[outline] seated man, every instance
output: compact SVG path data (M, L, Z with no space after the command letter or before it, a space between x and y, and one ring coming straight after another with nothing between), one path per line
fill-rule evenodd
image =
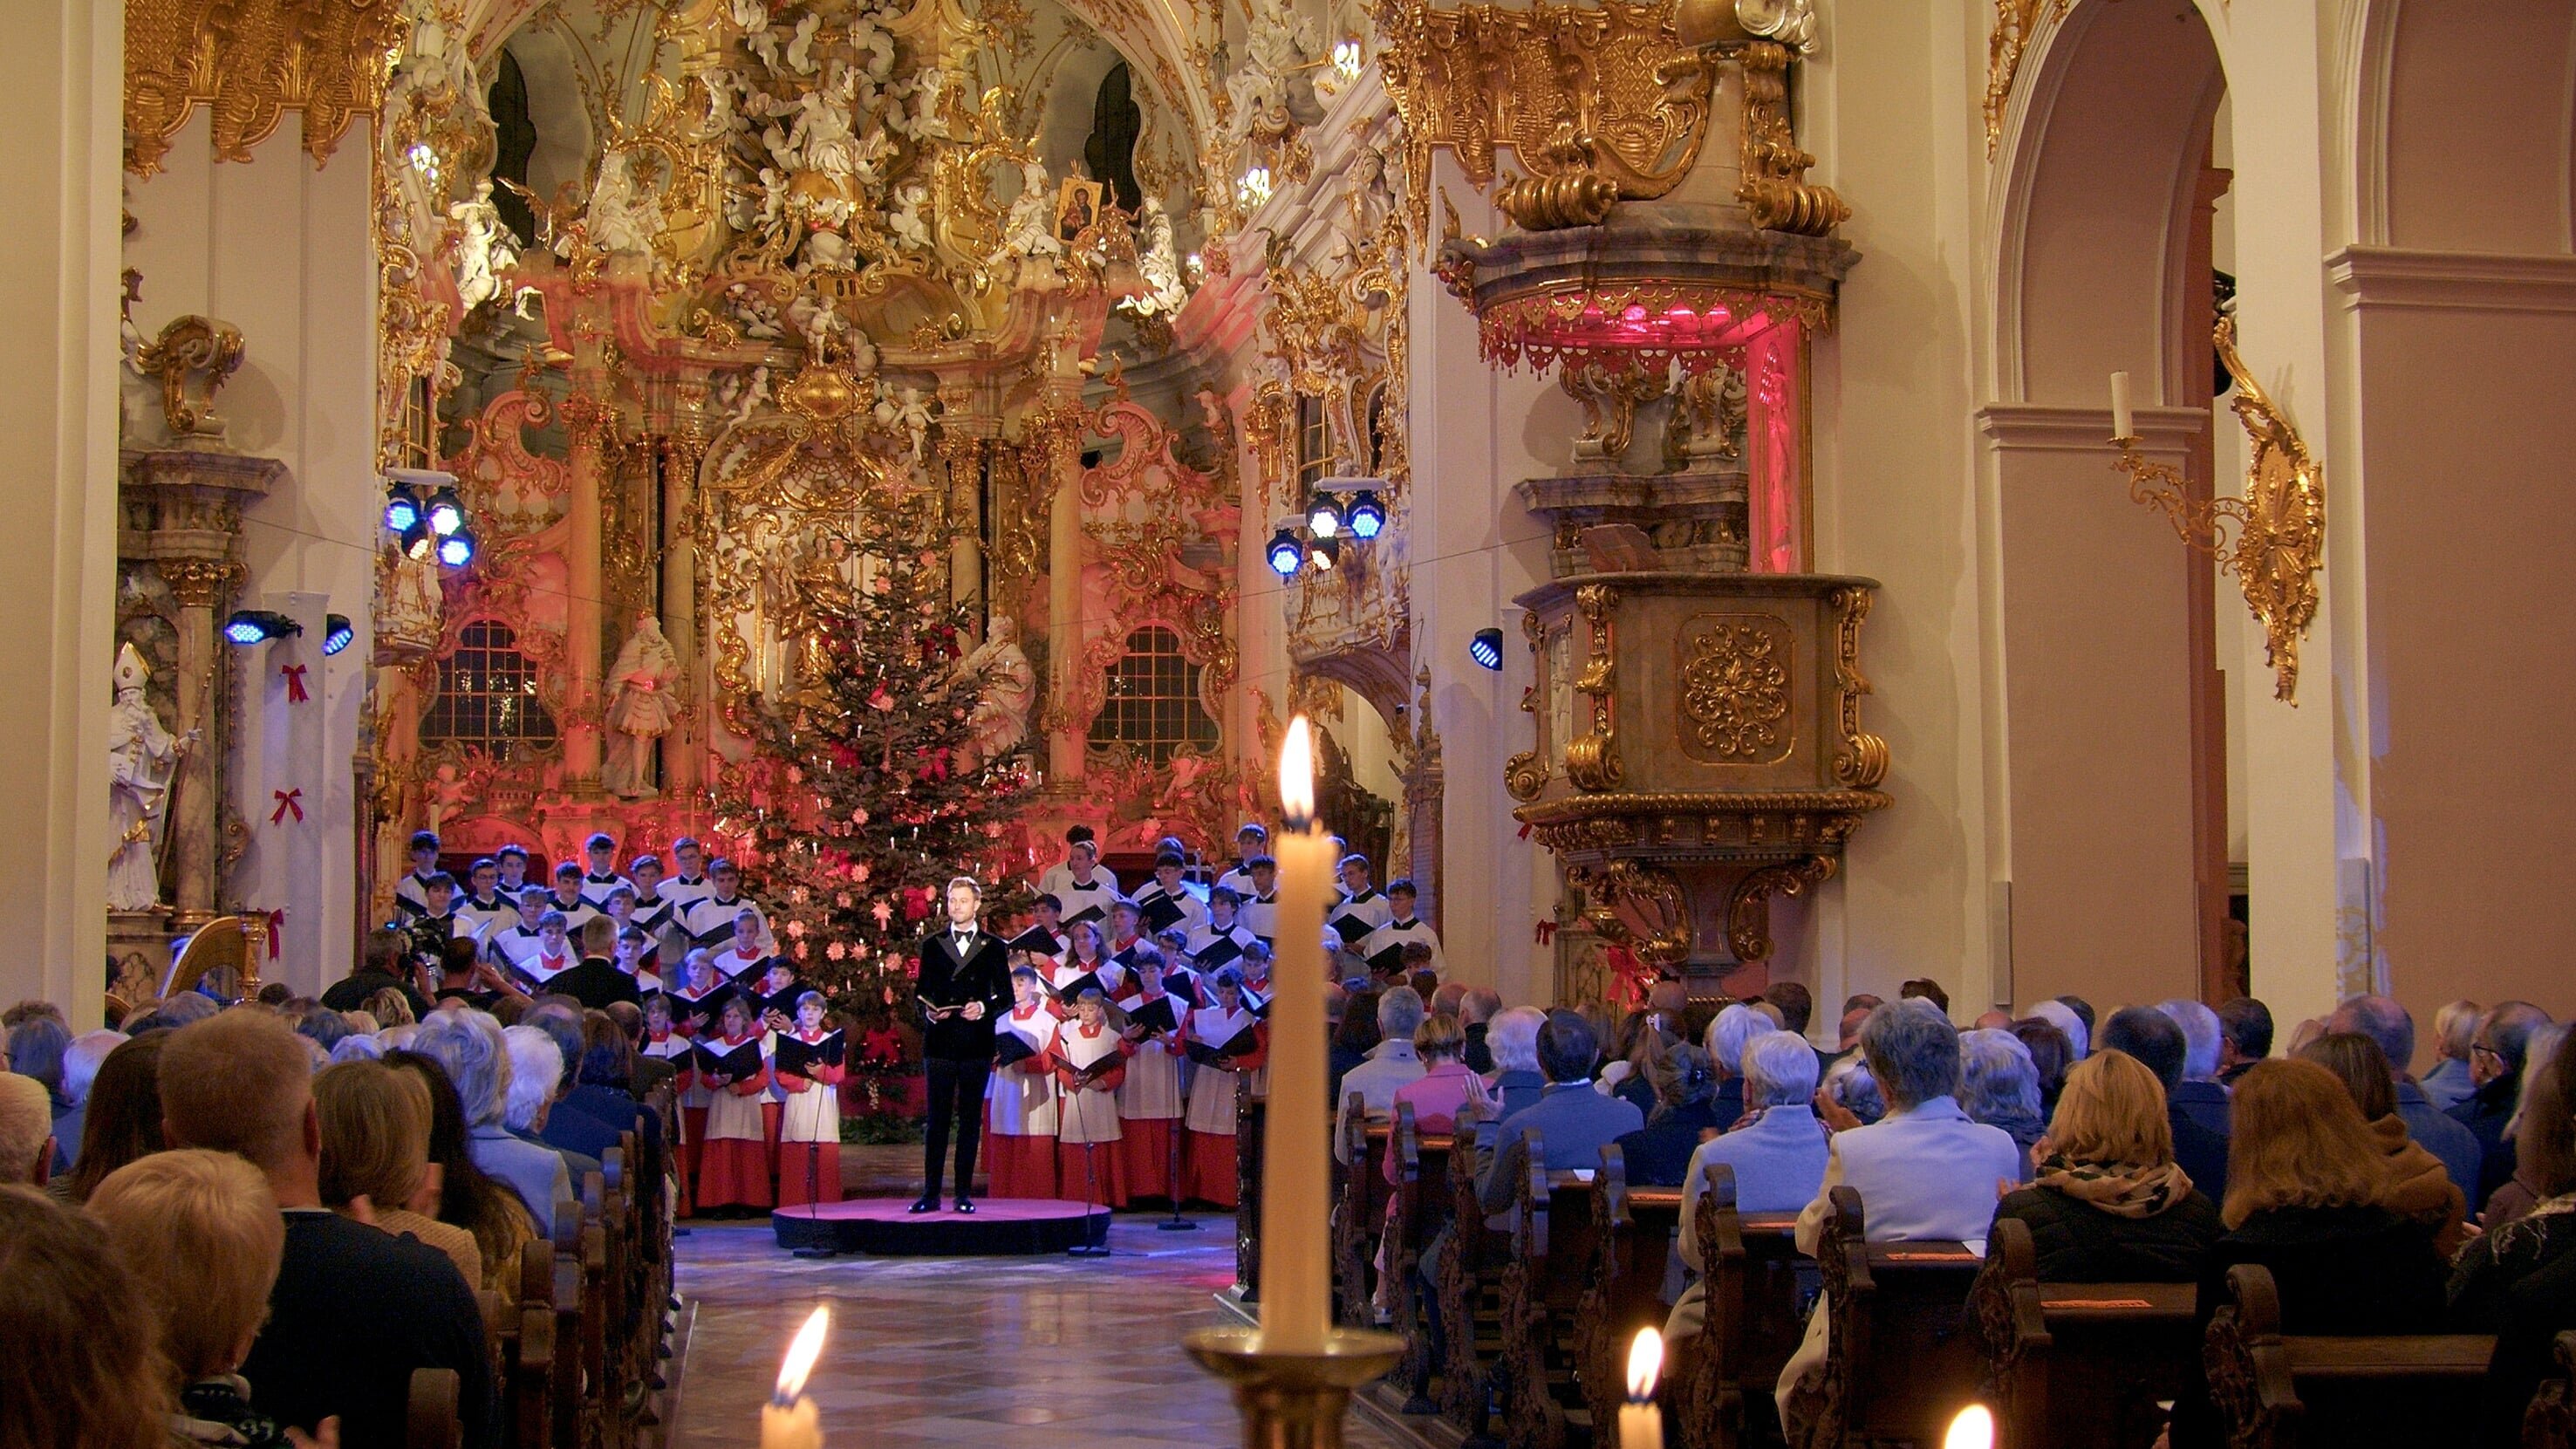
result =
M1598 1169L1602 1147L1643 1126L1643 1115L1633 1103L1594 1091L1591 1082L1600 1047L1591 1023L1578 1013L1561 1009L1548 1012L1537 1041L1538 1066L1548 1082L1538 1102L1504 1118L1492 1147L1480 1143L1479 1173L1481 1202L1488 1212L1498 1214L1510 1209L1516 1191L1513 1182L1494 1167L1507 1156L1505 1147L1533 1129L1539 1132L1547 1170Z
M2229 1139L2210 1130L2193 1115L2188 1102L2175 1102L2174 1095L2183 1080L2188 1045L2180 1027L2167 1015L2154 1007L2127 1007L2103 1022L2097 1048L2123 1051L2155 1072L2166 1092L2175 1159L2192 1183L2215 1201L2224 1201Z
M1377 1001L1377 1018L1382 1040L1368 1051L1364 1059L1344 1074L1336 1094L1337 1124L1333 1145L1337 1160L1348 1161L1344 1133L1348 1131L1349 1099L1355 1092L1362 1097L1366 1113L1372 1121L1392 1120L1396 1091L1426 1074L1412 1040L1425 1015L1423 999L1409 987L1398 987L1384 993Z
M304 1044L282 1021L262 1013L233 1010L175 1032L164 1049L160 1087L165 1132L172 1145L232 1152L260 1169L286 1219L285 1248L267 1319L240 1370L254 1386L254 1409L307 1433L336 1414L343 1444L398 1444L404 1440L411 1372L422 1367L453 1369L459 1376L458 1411L466 1446L495 1443L493 1389L482 1319L473 1291L444 1252L335 1214L321 1205L320 1129L311 1091L311 1061Z

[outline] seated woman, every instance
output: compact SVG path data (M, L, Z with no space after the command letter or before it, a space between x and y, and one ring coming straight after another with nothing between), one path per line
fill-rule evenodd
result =
M1416 1056L1425 1068L1424 1075L1397 1088L1392 1099L1396 1107L1412 1106L1418 1133L1424 1137L1446 1136L1454 1130L1457 1115L1465 1105L1476 1104L1481 1115L1491 1116L1495 1103L1486 1085L1461 1060L1465 1044L1465 1032L1455 1014L1440 1012L1425 1017L1412 1036ZM1382 1163L1387 1182L1397 1182L1398 1156L1392 1133Z
M1811 1046L1798 1034L1779 1030L1754 1037L1738 1063L1746 1109L1730 1130L1694 1149L1685 1168L1678 1251L1684 1268L1696 1271L1703 1250L1695 1231L1699 1197L1705 1192L1709 1165L1724 1164L1734 1172L1739 1213L1778 1213L1802 1209L1817 1197L1829 1161L1829 1139L1811 1104L1817 1086L1817 1059ZM1693 1335L1703 1331L1703 1288L1694 1282L1676 1304L1666 1328L1668 1337Z
M2516 1160L2522 1159L2521 1137L2536 1117L2553 1120L2541 1122L2538 1129L2545 1137L2566 1130L2565 1119L2572 1108L2551 1084L2555 1076L2550 1070L2573 1023L2559 1022L2534 1030L2525 1046L2525 1060L2515 1111L2505 1126L2506 1136L2516 1143ZM2546 1174L2519 1171L2489 1194L2479 1216L2480 1226L2490 1232L2533 1211L2537 1204L2557 1194L2549 1189Z
M571 1180L563 1159L551 1150L513 1135L503 1123L511 1086L511 1062L498 1021L488 1015L468 1010L436 1011L414 1038L413 1050L437 1063L457 1090L467 1124L467 1152L477 1167L509 1188L526 1208L539 1234L551 1236L556 1203L572 1201Z
M99 1449L163 1449L174 1442L170 1361L179 1357L159 1344L164 1331L125 1263L114 1233L97 1220L22 1186L0 1187L0 1344L0 1404L6 1404L6 1438L11 1444ZM268 1271L273 1277L282 1245L282 1223L272 1201L267 1209ZM247 1344L265 1308L265 1287L227 1350ZM233 1164L266 1187L256 1170L233 1158Z
M371 1222L389 1233L410 1236L445 1253L456 1264L466 1284L480 1288L485 1274L473 1233L435 1218L441 1185L427 1158L432 1109L429 1091L417 1075L379 1061L338 1063L316 1075L313 1082L314 1102L322 1136L319 1190L324 1204L343 1215Z
M1645 1126L1618 1139L1629 1185L1681 1186L1684 1182L1690 1162L1706 1134L1718 1131L1720 1126L1712 1101L1716 1085L1714 1070L1704 1050L1685 1042L1664 1048L1643 1071L1653 1089L1656 1103Z
M2465 1198L2440 1159L2412 1139L2397 1110L2392 1069L2384 1052L2373 1037L2353 1032L2332 1032L2306 1043L2292 1055L2324 1067L2340 1080L2370 1126L2390 1173L2387 1207L2432 1229L2435 1252L2447 1262L2467 1238Z
M2526 1185L2536 1201L2528 1210L2470 1242L2452 1264L2447 1295L2456 1332L2499 1332L2509 1292L2526 1277L2576 1254L2576 1115L2571 1115L2571 1103L2576 1103L2576 1052L2560 1050L2537 1076L2525 1081L2517 1141L2516 1182Z
M473 1160L461 1097L438 1061L407 1049L387 1053L386 1065L410 1072L422 1085L431 1107L426 1155L440 1182L434 1215L440 1222L466 1230L473 1237L484 1274L479 1287L495 1292L507 1303L516 1303L522 1280L518 1265L525 1245L535 1236L535 1221L511 1189L488 1174Z
M1962 1073L1960 1104L1972 1120L2000 1128L2013 1138L2023 1155L2018 1181L2030 1181L2035 1146L2045 1131L2039 1070L2027 1047L2010 1031L1988 1028L1961 1033Z
M2105 1051L2086 1058L2070 1071L2040 1147L2035 1181L2000 1199L1994 1220L2019 1219L2031 1229L2042 1282L2197 1281L2209 1249L2226 1232L2217 1207L2174 1163L2171 1130L2161 1084L2151 1070L2122 1052Z
M46 1189L56 1197L74 1204L83 1203L107 1175L133 1161L165 1149L168 1143L163 1131L158 1076L160 1055L171 1033L160 1031L139 1035L116 1047L101 1065L86 1097L82 1136L71 1174L54 1178Z

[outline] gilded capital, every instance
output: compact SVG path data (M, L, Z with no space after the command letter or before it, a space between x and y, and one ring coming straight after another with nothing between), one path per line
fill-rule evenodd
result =
M158 571L182 607L211 609L220 606L238 567L228 560L211 558L164 558L157 562Z

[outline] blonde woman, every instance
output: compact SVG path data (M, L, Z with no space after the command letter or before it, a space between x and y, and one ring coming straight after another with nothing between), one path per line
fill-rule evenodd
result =
M2019 1219L2032 1230L2040 1281L2197 1281L2210 1248L2226 1232L2217 1207L2176 1164L2163 1086L2152 1071L2122 1051L2104 1050L2076 1064L2067 1077L2054 1114L2033 1152L2037 1172L2032 1183L2001 1198L1994 1219Z
M32 1449L164 1449L169 1443L171 1391L155 1343L158 1327L110 1235L96 1220L27 1186L0 1186L0 1344L8 1345L0 1360L0 1443ZM272 1203L267 1220L279 1222Z
M484 1283L482 1257L473 1232L435 1217L444 1184L428 1159L433 1107L429 1090L416 1074L376 1060L338 1063L318 1074L312 1087L322 1136L320 1191L324 1204L343 1215L371 1222L389 1233L408 1235L448 1255L470 1286Z

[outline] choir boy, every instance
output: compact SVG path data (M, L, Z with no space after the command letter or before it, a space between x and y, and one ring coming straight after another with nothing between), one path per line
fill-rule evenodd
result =
M1275 946L1277 903L1277 865L1274 857L1262 854L1247 861L1245 869L1253 887L1240 904L1239 922L1263 943Z
M591 919L603 913L583 895L583 868L575 862L567 861L559 864L554 873L554 887L548 908L565 916L569 929L577 931Z
M1187 1029L1189 1055L1198 1066L1191 1083L1187 1107L1183 1194L1230 1211L1237 1205L1237 1085L1243 1074L1257 1071L1266 1062L1267 1028L1246 1005L1242 972L1230 965L1215 972L1209 983L1210 1004L1192 1013Z
M665 988L672 1001L674 1029L684 1037L703 1037L711 1030L725 1002L737 994L716 967L713 954L702 949L686 954L676 985Z
M547 908L538 917L536 950L513 963L526 988L541 993L551 988L549 984L579 964L568 939L566 917L559 911Z
M585 843L588 868L581 881L579 894L594 907L603 907L608 892L622 886L631 886L615 869L616 840L606 833L594 833Z
M1051 1200L1060 1196L1057 1172L1057 1105L1051 1058L1059 1021L1047 1003L1036 969L1022 965L1011 972L1014 1006L1000 1019L995 1069L988 1088L986 1149L991 1197Z
M663 994L665 988L654 958L653 937L640 926L630 922L617 932L614 965L632 983L639 1002L648 1002Z
M675 1097L685 1104L690 1092L678 1091L679 1084L690 1079L691 1040L674 1029L670 998L658 992L643 999L644 1038L637 1047L638 1054L670 1063L674 1069ZM681 1198L674 1211L680 1216L689 1216L693 1209L686 1194L695 1180L699 1134L703 1129L705 1107L701 1104L692 1111L684 1104L681 1127L681 1155L678 1161Z
M708 952L696 951L684 958L679 985L655 1000L664 1001L672 1023L672 1034L682 1045L671 1054L681 1069L674 1086L681 1110L686 1178L683 1189L692 1188L699 1176L707 1119L714 1093L695 1076L693 1051L696 1042L715 1040L723 1007L735 996L731 988L720 981Z
M1135 900L1142 926L1157 935L1176 926L1189 933L1205 925L1209 914L1197 887L1184 881L1185 858L1175 851L1157 855L1154 878L1137 892Z
M473 930L454 907L455 883L453 877L442 871L434 871L421 883L425 899L406 917L398 908L396 925L409 935L413 951L436 956L442 954L446 942L457 937L472 938Z
M1064 837L1067 848L1066 859L1048 867L1040 875L1036 888L1043 894L1056 894L1061 885L1071 879L1077 866L1076 856L1081 847L1095 843L1095 833L1089 825L1075 824L1067 828ZM1096 844L1092 850L1096 861Z
M394 885L395 907L398 919L420 914L428 907L427 885L429 878L439 870L438 859L442 847L439 835L433 831L423 830L412 834L409 849L411 871Z
M740 894L740 873L733 863L720 857L708 866L709 892L688 905L683 919L693 946L720 950L738 931L738 915L747 910L760 920L756 937L763 955L775 950L775 943L765 919L757 904Z
M1066 874L1041 888L1058 899L1064 924L1070 925L1086 921L1100 923L1105 921L1112 906L1123 898L1115 878L1099 867L1096 843L1086 839L1071 844Z
M1076 1003L1074 1019L1060 1027L1051 1056L1059 1090L1058 1170L1061 1189L1070 1197L1079 1186L1083 1201L1122 1209L1127 1203L1119 1144L1122 1135L1116 1094L1124 1079L1127 1056L1119 1033L1107 1024L1106 999L1099 991L1085 991Z
M1121 1137L1114 1151L1120 1159L1120 1182L1130 1198L1159 1197L1177 1203L1181 1120L1183 1116L1183 1037L1190 1009L1184 995L1165 986L1166 959L1155 947L1138 948L1131 985L1117 1003L1126 1020L1121 1037L1127 1060L1116 1098Z
M1110 922L1103 948L1110 961L1119 967L1133 969L1136 948L1144 943L1140 909L1135 902L1121 899L1110 910Z
M1093 922L1075 924L1067 935L1068 950L1065 956L1041 969L1054 1014L1060 1021L1072 1018L1074 1001L1084 989L1096 987L1106 992L1123 979L1124 973L1103 954L1102 933Z
M754 990L772 958L763 947L763 922L757 909L739 904L733 917L732 936L728 944L712 957L719 975L745 992Z
M667 947L666 938L680 910L680 901L661 890L662 865L658 856L648 853L636 857L629 865L629 878L633 884L633 923L648 933L658 949Z
M684 916L689 906L714 893L714 885L706 878L703 848L693 837L682 837L672 846L674 876L662 884L660 893L673 901L675 914Z
M486 956L496 965L510 971L524 971L543 949L541 922L549 911L550 896L544 889L532 886L524 889L518 899L518 918L513 924L496 928L487 934L484 944Z
M1420 943L1428 948L1429 969L1437 976L1446 969L1438 937L1433 929L1416 918L1417 890L1410 878L1400 878L1391 882L1384 894L1390 910L1389 920L1366 938L1360 948L1370 959L1373 966L1392 951L1400 961L1403 947L1411 943Z
M525 847L513 843L503 845L493 856L498 870L497 889L504 899L515 901L528 886L527 873L530 857Z
M786 1096L780 1130L778 1201L781 1206L840 1201L838 1089L846 1074L846 1047L841 1028L826 1022L826 1004L821 993L806 989L795 998L793 1026L777 1035L773 1050L773 1072L778 1090Z
M1061 921L1060 905L1052 895L1041 893L1033 903L1031 926L1007 943L1009 949L1022 955L1029 963L1042 969L1062 960L1070 950L1070 938Z
M1195 968L1203 975L1238 961L1245 949L1259 941L1259 935L1243 924L1239 917L1241 898L1233 888L1221 885L1210 891L1208 905L1209 919L1186 943Z
M1326 925L1346 951L1355 948L1371 934L1391 921L1393 912L1385 897L1371 886L1369 862L1365 856L1354 853L1342 857L1339 866L1341 897L1327 910Z
M692 1055L697 1079L710 1092L695 1202L700 1211L731 1207L767 1208L772 1204L768 1148L762 1103L774 1077L764 1046L764 1037L739 995L725 1002L714 1039L700 1039Z
M456 909L465 924L464 933L481 940L493 929L515 922L518 914L515 901L501 893L499 886L499 865L494 858L486 857L475 860L469 869L467 898Z
M1258 822L1245 822L1238 830L1235 837L1236 858L1232 866L1218 877L1215 886L1233 890L1239 898L1253 893L1250 862L1269 853L1269 840L1267 828Z

